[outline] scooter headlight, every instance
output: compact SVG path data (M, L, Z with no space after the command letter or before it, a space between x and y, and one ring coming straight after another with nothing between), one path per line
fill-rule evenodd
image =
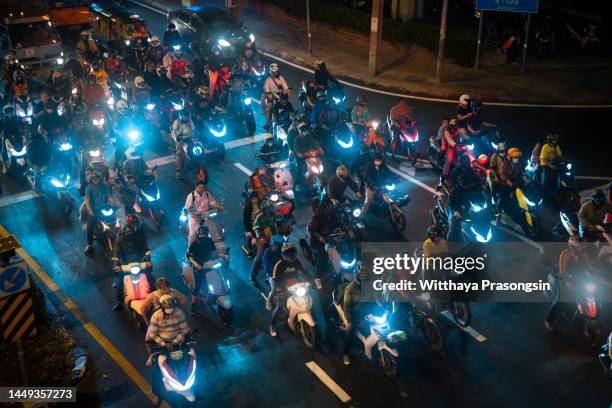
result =
M142 195L150 202L157 201L155 200L159 199L159 191L157 194L157 198L154 197L147 194L142 190L141 191Z
M185 109L184 108L184 103L183 100L180 104L175 102L172 102L173 108L178 111Z
M491 141L491 145L494 150L498 150L498 144L496 144L492 142Z
M179 217L179 221L182 223L187 221L187 215L185 213L181 213Z
M250 33L252 34L249 34L249 38L251 42L255 42L255 38L254 34Z
M71 150L73 146L69 143L65 142L60 144L59 149L62 151L67 151Z
M128 46L130 45L131 41L129 40L125 40L125 45Z
M107 105L111 107L111 109L114 105L115 101L114 100L114 96L113 98L112 96L107 99Z
M382 325L380 324L385 324L387 320L387 315L386 313L381 316L374 316L374 320L377 324Z
M342 141L344 140L338 139L337 140L338 144L343 148L346 149L351 148L353 145L354 144L353 137L351 136L349 141L347 142Z
M567 163L566 166L566 168L568 171L572 169L572 163Z
M192 154L197 157L199 157L201 154L202 156L203 151L202 147L198 145L192 147Z
M72 88L71 93L72 94L74 95L78 93L78 89L76 88Z
M218 131L216 129L212 128L210 128L210 131L213 136L217 137L221 137L225 136L227 132L227 128L225 124L224 124L222 129Z
M100 155L100 150L98 149L94 150L90 150L89 153L90 157L95 158L99 157Z
M351 260L353 261L347 262L342 259L340 263L342 267L342 268L347 269L352 268L356 263L356 259Z
M306 288L304 287L298 287L296 291L296 296L301 297L303 297L306 293Z
M56 61L58 65L62 65L64 63L64 59L62 58L57 58Z
M525 201L529 207L535 207L536 205L535 203L531 201L525 196L524 197Z
M492 231L490 227L486 236L487 237L485 237L476 231L472 225L470 229L473 234L478 242L485 243L489 242L492 237Z
M476 213L477 213L487 208L487 203L485 202L482 206L474 203L470 202L470 206L472 211Z
M278 201L279 197L278 194L275 193L270 195L270 200L274 202Z
M597 285L596 284L592 282L589 282L585 284L585 290L589 293L593 293L597 289Z
M153 103L148 103L146 106L146 110L149 110L150 111L154 109L156 105Z
M356 218L360 216L362 211L361 210L360 208L357 208L352 211L353 218L354 217Z
M174 51L177 51L181 49L181 46L179 45L173 45L172 47Z
M243 101L246 106L247 106L251 105L252 101L252 98L248 97L246 99L245 97Z
M474 147L474 144L469 144L471 145L466 145L467 149L470 149L468 150L473 151Z
M66 181L67 182L63 182L54 177L51 178L50 181L53 186L57 188L61 188L66 187L70 179L68 175Z
M341 103L344 99L344 97L340 98L336 97L333 97L333 100L336 105Z
M391 185L386 185L385 187L387 191L394 191L395 189L395 184L389 184Z
M132 266L131 265L130 272L132 274L136 274L140 273L140 266L136 265Z
M103 216L108 217L112 215L114 211L112 208L108 208L106 209L102 209L101 212Z
M230 42L224 39L219 39L218 41L218 45L222 47L229 47L231 45Z
M222 263L220 262L218 262L214 264L213 267L215 269L219 269L222 265Z
M133 130L128 132L128 136L130 140L135 141L140 137L140 132L136 130Z

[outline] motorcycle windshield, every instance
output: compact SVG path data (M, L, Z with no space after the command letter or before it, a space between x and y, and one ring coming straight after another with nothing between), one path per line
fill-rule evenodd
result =
M223 296L227 294L226 285L222 274L218 269L213 269L206 272L206 282L208 286L208 292L214 295L219 296Z

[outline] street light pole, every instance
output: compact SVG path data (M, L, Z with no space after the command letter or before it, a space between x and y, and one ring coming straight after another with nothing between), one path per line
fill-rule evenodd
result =
M523 53L521 67L521 74L525 74L525 65L527 54L528 43L530 24L531 17L531 13L528 13L527 17L525 34L525 38L523 44Z
M368 70L370 75L375 76L378 74L378 70L380 65L381 55L382 28L383 22L383 0L373 0L372 5L371 30L370 34L369 53Z
M444 52L446 33L446 24L448 8L448 0L443 0L440 28L440 34L438 54L437 60L436 75L436 82L441 82L443 75L443 66Z
M310 11L309 0L306 0L306 11L307 27L308 45L308 49L309 55L312 55L311 37L310 22Z
M480 10L480 14L478 31L477 46L475 62L474 69L478 71L479 65L479 61L481 45L482 33L483 24L484 16L484 10Z

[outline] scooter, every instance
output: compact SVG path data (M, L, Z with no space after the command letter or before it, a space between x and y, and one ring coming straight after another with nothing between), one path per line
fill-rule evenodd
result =
M73 210L76 204L69 191L71 187L71 178L68 173L57 168L55 172L48 174L43 173L41 176L42 181L41 186L43 195L57 204L58 208L62 214L70 214ZM35 181L32 179L31 184Z
M28 151L26 143L22 135L18 135L13 138L4 138L8 161L7 160L9 174L17 178L24 177L27 170L27 155Z
M163 222L164 212L159 206L160 192L155 180L155 176L151 175L146 175L139 186L133 208L138 218L146 223L150 223L154 230L159 231Z
M209 230L210 236L215 243L216 253L219 256L224 256L228 261L230 248L225 242L225 229L220 222L216 221L216 217L218 216L218 211L213 208L208 208L208 216L198 215L201 225L205 225ZM188 213L186 209L183 209L179 217L179 228L185 239L188 239L190 230L189 229ZM221 200L222 203L225 200Z
M532 201L526 195L523 187L517 186L509 198L502 203L503 210L511 217L514 222L520 225L526 235L530 238L536 237L539 233L541 224L538 209L542 204L542 199Z
M142 304L147 297L152 291L150 284L145 271L153 266L146 256L142 262L134 262L119 266L120 267L124 284L124 303L126 307L130 312L140 330L144 331L147 327L146 319L142 309Z
M410 202L408 195L401 193L395 193L396 184L392 183L384 186L384 190L380 187L376 188L374 198L371 207L374 213L381 217L387 218L394 232L399 233L403 232L406 227L406 219L401 208Z
M371 361L376 358L385 375L389 378L393 378L397 376L399 369L397 360L399 356L399 351L393 347L407 339L406 332L399 330L392 330L391 326L387 320L387 312L380 316L369 314L364 318L369 328L369 333L364 334L359 327L356 330L356 335L360 342L363 348L365 356ZM332 294L332 305L335 312L331 320L335 327L335 331L346 331L348 325L348 321L340 303L336 299L338 295L335 290ZM377 355L375 356L374 347L376 347Z
M162 381L166 394L163 399L170 400L178 399L175 404L171 403L171 405L176 406L186 403L193 403L196 399L193 388L196 378L196 353L193 347L195 344L191 336L187 336L183 342L179 344L173 345L171 349L163 347L156 346L152 355L154 364L157 364L162 374Z
M244 91L238 95L234 95L232 105L231 105L234 118L240 123L244 123L247 131L247 136L253 136L256 130L256 126L255 117L251 106L253 102L253 98L249 97L246 91Z
M223 160L225 156L225 144L222 142L223 138L227 136L228 130L227 124L224 116L224 112L222 109L215 107L212 112L212 114L209 118L202 120L203 126L202 136L204 151L204 155L213 155L220 160Z
M76 155L72 139L67 128L63 127L57 127L52 130L50 137L53 139L53 147L52 156L56 165L60 166L71 175L73 172L73 168L76 161Z
M201 180L208 184L208 171L205 165L205 147L201 142L194 137L190 137L183 145L183 151L176 154L183 154L183 167L190 169L195 170L196 180Z
M292 332L293 332L301 337L306 347L310 349L314 348L316 344L316 322L313 317L311 312L313 301L310 295L310 283L306 282L298 282L288 287L287 290L290 294L287 300L286 307L288 317L287 318L288 325Z
M98 218L94 232L94 237L103 253L109 258L111 258L114 251L117 234L121 228L121 224L118 219L116 212L112 207L108 206L102 208L97 216Z
M304 156L304 162L306 169L304 176L306 181L306 185L310 186L313 194L311 195L319 197L321 193L323 188L325 184L322 179L323 177L324 166L318 154L313 151L311 152L307 152Z
M230 291L231 286L229 279L224 275L228 265L228 261L224 257L219 257L206 262L203 266L203 274L205 278L198 294L198 299L205 305L212 307L216 305L217 313L224 324L228 326L233 322L233 305L231 300ZM182 279L191 294L194 286L194 273L192 264L186 258L182 264Z

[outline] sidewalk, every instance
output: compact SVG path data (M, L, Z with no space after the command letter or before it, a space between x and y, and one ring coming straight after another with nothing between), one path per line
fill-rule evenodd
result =
M612 102L612 64L594 64L590 66L575 65L563 67L553 64L536 64L535 57L528 59L527 74L520 74L520 66L513 65L488 66L477 71L470 68L461 67L447 60L444 64L444 81L440 84L435 83L436 56L425 50L385 44L382 54L381 73L373 78L368 72L368 43L366 37L337 32L317 24L311 24L313 55L308 55L305 23L278 10L273 10L274 16L259 14L247 8L244 17L244 24L254 32L260 49L304 67L313 68L315 59L323 59L332 73L341 79L379 89L418 96L449 99L457 99L460 94L466 93L489 102L552 104L608 104ZM180 0L136 0L162 10L180 8ZM223 7L223 1L210 1L205 3ZM266 13L270 15L270 7L265 7Z

